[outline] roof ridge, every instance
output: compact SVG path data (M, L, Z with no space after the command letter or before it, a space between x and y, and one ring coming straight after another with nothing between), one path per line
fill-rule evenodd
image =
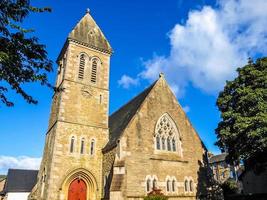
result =
M146 98L157 82L159 80L157 80L154 82L148 87L130 100L109 116L109 130L110 132L109 137L110 135L109 141L105 147L103 149L104 151L110 149L114 147L126 128L141 106Z
M154 81L150 86L146 88L135 96L128 101L124 104L118 109L111 114L110 113L110 117L115 114L119 111L124 107L131 103L132 102L137 98L148 90L153 88L153 87L157 81Z

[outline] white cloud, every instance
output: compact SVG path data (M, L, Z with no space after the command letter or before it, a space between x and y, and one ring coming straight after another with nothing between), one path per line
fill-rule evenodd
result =
M267 53L267 0L218 0L216 9L206 5L200 10L193 10L188 14L188 18L184 24L177 23L172 30L168 33L171 49L169 55L165 56L161 56L155 55L150 59L144 62L144 70L140 72L137 77L150 81L155 80L160 72L164 72L166 77L172 88L178 97L184 94L186 86L190 83L206 92L215 94L224 87L225 81L233 78L236 74L235 69L246 64L248 57Z
M136 79L129 77L131 76L123 75L119 81L118 82L119 85L126 89L127 89L131 86L137 86L139 84L139 80L137 77Z
M190 111L190 107L187 105L181 108L183 109L185 113L188 113Z
M40 164L41 162L41 158L37 158L25 156L14 157L10 156L0 156L0 172L3 173L7 173L7 171L9 168L22 169L39 169Z

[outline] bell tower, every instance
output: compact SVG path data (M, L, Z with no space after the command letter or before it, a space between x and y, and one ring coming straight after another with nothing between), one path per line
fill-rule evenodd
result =
M112 48L102 32L88 11L70 33L57 59L58 69L56 85L58 89L53 98L48 130L46 136L45 147L37 184L30 195L32 199L52 200L70 200L74 196L79 196L80 199L93 199L100 200L102 196L102 149L108 141L109 79L110 57L112 53Z

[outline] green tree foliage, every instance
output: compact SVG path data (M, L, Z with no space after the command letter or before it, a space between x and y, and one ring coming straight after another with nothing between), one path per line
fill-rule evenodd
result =
M224 197L225 197L232 194L236 194L238 191L238 187L236 181L232 179L230 179L226 180L223 184L222 182L221 187L223 191Z
M39 44L37 37L32 36L33 30L25 29L22 26L23 20L31 13L51 12L49 8L37 8L30 5L30 0L1 0L0 3L0 101L7 106L14 106L13 102L8 99L7 94L9 89L13 89L25 99L29 103L35 104L38 102L30 96L23 88L24 83L38 82L42 85L52 87L48 82L47 77L47 73L52 71L52 62L47 57L47 53L43 44Z
M217 138L218 139L216 143L222 150L227 150L228 154L227 161L233 164L243 159L247 167L255 167L255 165L266 161L267 149L267 57L256 60L254 64L251 58L246 66L237 69L238 75L233 81L227 81L223 91L219 95L217 101L217 105L221 114L221 119L216 130Z

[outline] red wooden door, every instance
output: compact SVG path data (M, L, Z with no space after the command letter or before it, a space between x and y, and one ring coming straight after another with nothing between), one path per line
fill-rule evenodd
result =
M86 200L86 195L87 189L86 184L83 180L79 179L75 179L74 182L73 180L69 187L68 194L68 200Z

